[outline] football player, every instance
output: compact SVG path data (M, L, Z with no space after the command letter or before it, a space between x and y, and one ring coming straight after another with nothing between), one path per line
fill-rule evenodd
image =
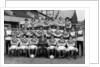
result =
M53 34L55 38L60 38L62 34L60 30L59 31L59 26L57 26L56 32L55 30Z
M27 56L27 54L29 46L29 42L25 35L24 36L20 38L20 44L19 49L22 54L26 54L24 55Z
M69 17L66 17L65 20L65 26L67 30L68 32L72 26L72 24Z
M61 35L60 40L58 40L57 45L57 49L59 56L59 58L65 57L66 52L66 48L65 45L66 47L66 42L63 38L63 35L62 37Z
M30 54L29 54L31 58L32 54L35 58L36 56L37 50L38 38L35 36L33 36L29 41L29 50Z
M45 34L44 33L43 27L40 27L39 31L38 29L36 33L37 37L41 38L40 37Z
M16 54L17 54L18 47L19 43L20 42L18 38L15 37L17 36L12 36L11 42L11 46L9 48L9 56L10 54L10 53L15 55Z
M78 51L79 50L75 47L76 43L76 39L74 37L74 40L71 36L67 42L67 46L68 46L66 51L68 51L68 57L69 57L70 52L72 56L73 54L75 59L76 59L76 55Z
M52 55L55 57L56 57L56 44L57 46L56 40L53 35L52 35L50 39L48 39L47 43L48 41L48 45L49 47L47 48L48 50L49 55L48 53L49 57Z

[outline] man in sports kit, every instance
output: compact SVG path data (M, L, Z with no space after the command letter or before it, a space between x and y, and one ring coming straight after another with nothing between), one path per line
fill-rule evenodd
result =
M20 38L20 44L19 49L22 54L26 54L24 55L27 56L27 54L29 46L29 42L25 35L24 36Z
M24 27L29 30L31 27L31 25L29 21L27 20L29 19L27 19L24 24Z
M17 51L19 47L18 46L20 42L18 37L17 39L15 35L13 36L12 37L11 42L11 46L9 48L9 56L10 54L10 53L16 55L17 55Z
M27 31L27 28L25 28L21 31L23 31L23 35L27 37L28 37L26 33L27 33L28 29Z
M44 36L44 32L43 27L40 27L40 29L36 31L36 34L39 39L43 34Z
M77 32L77 46L78 50L80 45L81 47L81 55L82 57L84 52L83 51L84 44L83 46L84 40L84 36L82 28L80 28ZM79 55L79 52L78 53Z
M37 51L38 46L37 48L37 46L39 41L37 37L35 36L33 36L29 41L29 50L30 54L29 52L30 58L33 54L34 57L36 57Z
M63 38L66 40L68 40L70 35L68 31L67 32L65 27L64 30L62 34Z
M50 38L53 33L53 32L49 26L48 30L45 31L45 36L46 34L47 39L51 39Z
M29 29L26 33L27 37L31 37L32 35L31 31Z
M59 56L59 58L65 57L66 52L66 48L65 45L66 47L66 42L63 38L63 35L62 37L61 35L60 40L58 40L57 45L57 49Z
M66 17L65 20L65 26L68 32L71 28L72 26L72 24L69 17Z
M66 51L68 52L68 58L70 53L73 55L74 55L75 60L76 59L76 55L78 51L79 50L75 47L76 43L76 39L73 39L71 36L67 42L67 46L68 46Z
M50 39L47 40L48 44L48 49L47 47L48 51L49 55L48 53L49 57L52 55L55 57L56 57L56 46L57 44L55 39L53 35L52 35Z
M55 38L60 38L62 34L60 30L59 31L59 26L57 26L56 32L55 30L53 34Z
M30 23L33 29L35 22L36 24L35 18L32 18Z

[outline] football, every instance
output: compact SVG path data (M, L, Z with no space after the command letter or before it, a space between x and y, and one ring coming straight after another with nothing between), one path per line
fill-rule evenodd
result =
M30 57L33 58L34 58L34 54L31 54Z
M50 55L50 59L54 59L54 56L52 55Z

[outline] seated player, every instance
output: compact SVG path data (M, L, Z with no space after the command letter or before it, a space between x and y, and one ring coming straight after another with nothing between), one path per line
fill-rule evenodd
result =
M20 39L20 44L19 49L21 53L26 55L27 57L27 54L29 46L29 42L25 35L21 38Z
M29 53L30 57L33 57L31 56L35 57L37 52L37 48L38 40L36 36L34 36L30 39L29 44L29 49L30 55Z
M63 35L62 37L61 35L60 40L58 40L57 45L57 49L59 56L59 58L65 57L66 52L66 48L65 45L66 47L66 42L63 38Z
M18 47L19 43L19 39L17 38L15 37L17 36L12 36L11 42L11 46L9 48L9 56L10 54L10 53L15 54L16 54Z
M43 37L39 38L38 49L39 52L37 53L47 56L45 55L49 55L47 53L47 49L48 45L46 36L42 35L42 36Z
M48 39L48 46L50 46L46 49L48 49L49 57L53 56L56 57L56 40L52 34L51 39Z
M37 37L40 37L45 34L44 33L43 26L42 28L41 26L39 31L38 29L36 33Z
M76 40L71 37L70 37L68 41L67 42L67 50L65 51L68 51L68 55L69 55L71 51L72 56L73 54L75 59L76 59L76 54L78 51L78 50L75 46L75 44Z

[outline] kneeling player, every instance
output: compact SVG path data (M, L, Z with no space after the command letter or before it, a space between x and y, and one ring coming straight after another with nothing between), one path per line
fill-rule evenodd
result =
M52 34L51 39L48 40L48 45L49 45L47 49L48 49L49 56L50 58L54 57L52 58L56 57L56 41L53 35Z
M29 51L30 55L29 53L30 57L35 57L37 52L37 48L38 40L36 36L32 36L34 37L30 39L30 43L29 46L30 44L29 49Z
M9 48L9 56L11 52L13 54L15 55L17 51L19 42L19 40L20 39L16 38L16 36L13 36L11 42L11 46Z
M63 38L63 37L62 35L59 41L58 39L57 45L57 49L59 56L59 58L65 57L66 52L66 48L65 45L66 47L66 42Z
M75 46L75 42L76 40L71 37L70 37L68 41L67 42L67 46L68 56L70 53L75 56L74 57L76 60L76 52L78 52L78 50Z

